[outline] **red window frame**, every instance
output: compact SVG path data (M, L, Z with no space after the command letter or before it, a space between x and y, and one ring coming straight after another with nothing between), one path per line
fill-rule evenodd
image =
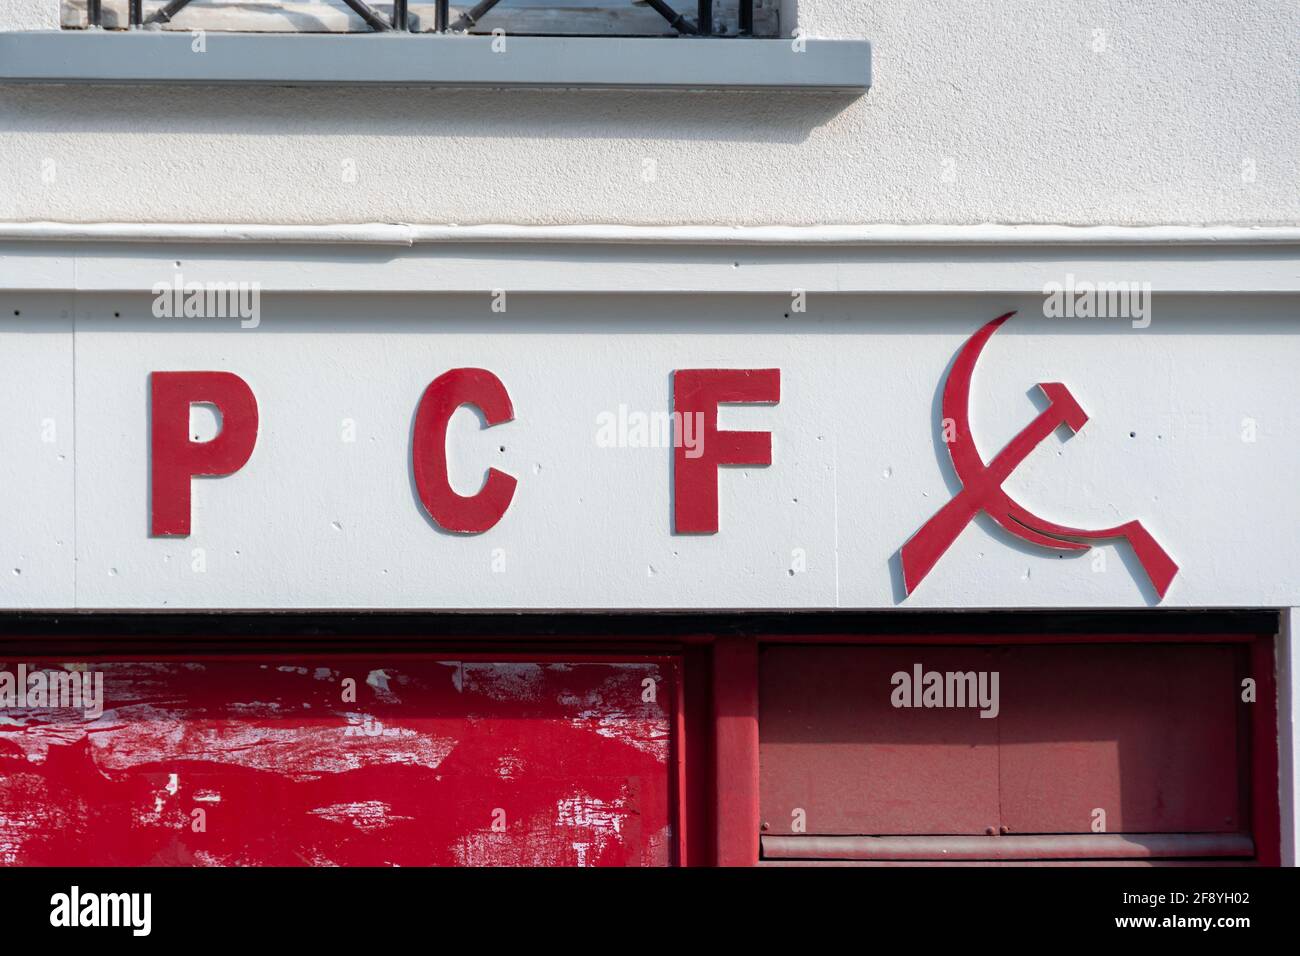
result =
M824 865L830 861L762 860L759 802L759 651L762 644L831 643L862 645L907 644L988 645L1061 643L1244 643L1249 645L1250 670L1257 678L1257 701L1249 712L1250 831L1255 843L1255 856L1247 865L1280 866L1281 841L1278 778L1278 738L1276 676L1277 617L1271 625L1257 624L1256 628L1189 632L1152 633L1129 629L1033 634L1002 632L962 633L961 622L950 615L950 630L940 634L934 631L935 618L917 621L917 631L897 630L891 633L848 633L829 631L798 633L764 632L749 636L720 637L715 644L713 677L715 718L715 803L718 866L780 865L795 862L805 865ZM1049 627L1046 616L1036 616L1040 628ZM1064 864L1082 862L1063 859Z

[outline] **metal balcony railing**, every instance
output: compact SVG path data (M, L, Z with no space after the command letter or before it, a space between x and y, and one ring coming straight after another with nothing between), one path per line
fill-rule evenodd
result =
M642 0L679 36L713 36L717 32L714 14L714 0L696 0L692 19L676 9L666 0ZM357 15L372 32L415 31L414 18L409 14L410 0L390 0L391 13L385 14L364 0L339 0ZM435 0L436 18L432 32L422 25L421 32L449 33L470 31L499 4L502 0L480 0L471 7L459 9L454 18L450 0ZM165 26L194 0L169 0L146 14L144 0L127 0L127 29L137 29ZM754 36L755 0L736 0L735 10L736 36ZM105 26L104 0L84 0L87 25L93 28Z

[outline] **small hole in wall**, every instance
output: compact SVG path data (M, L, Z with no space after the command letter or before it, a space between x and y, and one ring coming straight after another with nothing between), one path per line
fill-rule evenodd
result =
M1135 438L1136 436L1136 432L1132 431L1128 434L1130 438Z

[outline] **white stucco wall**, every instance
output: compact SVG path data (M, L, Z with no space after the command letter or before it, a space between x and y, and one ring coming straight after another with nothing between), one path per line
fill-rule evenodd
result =
M0 220L286 222L749 223L1300 223L1300 84L1300 4L1287 0L798 0L798 23L812 36L869 38L875 45L875 86L865 97L755 94L542 93L428 90L0 88ZM8 0L0 11L0 28L50 28L60 0ZM657 180L642 181L647 158L657 163ZM41 178L47 159L55 163L54 182ZM355 182L344 181L348 161L355 164Z

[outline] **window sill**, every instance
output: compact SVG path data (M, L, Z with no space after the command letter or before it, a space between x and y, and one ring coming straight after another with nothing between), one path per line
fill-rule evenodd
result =
M1255 844L1249 833L1162 833L1144 834L1090 833L993 836L818 836L761 836L761 850L764 860L848 860L870 862L944 861L949 862L1061 860L1117 860L1254 858Z
M266 34L206 33L206 52L193 52L191 34L160 32L53 31L0 33L0 83L357 85L409 85L466 88L708 90L772 90L864 93L871 83L871 48L866 40L807 40L797 53L790 39L563 37L522 36ZM504 52L493 51L498 40L505 41Z

